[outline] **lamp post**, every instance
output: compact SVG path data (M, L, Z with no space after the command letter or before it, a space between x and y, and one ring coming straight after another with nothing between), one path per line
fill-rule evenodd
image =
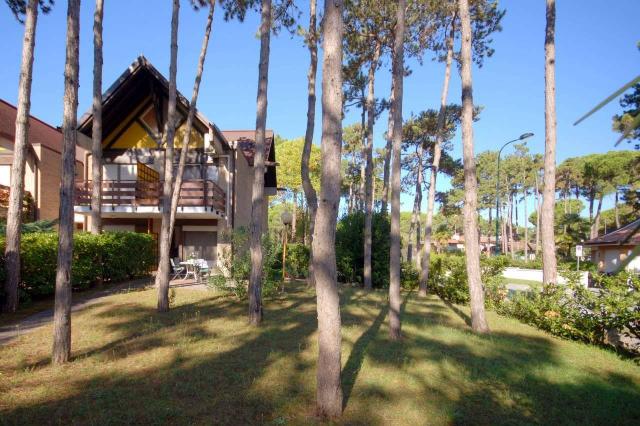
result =
M284 292L284 284L286 273L286 263L287 241L288 227L292 222L293 218L291 213L285 210L281 215L281 221L284 226L283 233L283 240L282 275L282 292Z
M495 239L496 255L500 255L500 247L498 243L499 235L500 211L499 207L500 205L499 181L500 175L500 163L501 153L504 148L512 143L519 141L524 140L533 136L534 134L530 132L521 135L516 139L506 142L500 149L498 153L497 164L496 192L496 216L495 235Z

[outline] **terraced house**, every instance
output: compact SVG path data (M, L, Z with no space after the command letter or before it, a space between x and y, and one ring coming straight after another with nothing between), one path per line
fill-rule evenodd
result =
M59 194L61 170L62 135L59 129L33 116L29 116L28 145L24 180L25 194L23 206L23 220L27 222L38 220L56 220L59 215ZM13 160L15 136L15 127L17 110L15 106L5 101L0 99L0 217L6 217L11 173L11 167ZM84 171L83 163L86 151L81 145L76 148L76 178L82 179ZM81 229L83 225L83 216L76 216L76 226Z
M165 155L162 134L167 117L168 93L168 82L148 60L141 56L123 73L103 95L103 171L101 213L104 230L124 230L149 233L157 236L160 229L161 203L163 187ZM181 189L171 252L171 256L185 259L193 255L206 260L214 267L228 243L224 234L232 230L249 226L251 213L251 187L253 179L254 130L223 131L198 111L194 120L183 183ZM84 161L84 176L90 177L76 182L75 212L84 216L84 228L90 225L92 181L91 176L91 153L87 151ZM268 131L266 144L265 195L270 196L277 194L275 150L272 131ZM186 98L178 93L178 116L175 140L176 153L173 167L177 168L189 104ZM79 144L90 150L93 117L89 111L79 121ZM265 228L267 202L265 202Z

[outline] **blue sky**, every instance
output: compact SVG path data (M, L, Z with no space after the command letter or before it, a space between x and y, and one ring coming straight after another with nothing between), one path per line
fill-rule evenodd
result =
M636 0L598 1L600 0L558 1L557 20L557 63L558 161L573 156L611 150L616 137L611 130L611 116L620 109L615 102L579 126L571 126L577 118L639 72L640 56L635 44L640 40L636 17L640 16L640 2ZM499 147L503 142L529 131L536 133L528 144L532 152L544 152L544 37L545 13L543 0L503 0L500 5L507 10L502 32L494 36L495 55L480 69L474 68L474 101L484 107L480 121L474 125L476 152ZM259 41L256 37L259 16L254 12L248 15L244 23L224 21L218 7L199 100L199 109L222 129L254 128L255 124L255 105ZM168 75L170 0L108 0L105 5L104 32L104 77L105 89L139 54L144 54L160 71ZM306 123L306 74L309 58L301 39L283 32L272 40L270 65L268 126L287 139L303 135ZM61 123L62 108L66 1L58 0L51 13L40 17L37 30L32 101L32 114L54 125ZM0 7L0 48L4 55L0 70L0 98L16 103L23 27L14 18L4 3ZM180 20L178 86L183 93L190 94L206 15L205 11L195 12L183 0ZM441 64L427 60L422 67L414 61L409 62L413 72L405 81L404 116L437 106L443 71ZM80 67L80 116L90 105L92 77L92 24L93 2L85 0L82 5ZM378 74L376 91L379 96L387 96L390 85L388 62ZM376 146L382 146L387 119L385 113L375 127ZM453 73L449 102L460 102L460 85L458 75ZM307 26L307 1L300 1L301 25ZM345 125L358 121L356 110L346 116ZM459 135L455 140L454 155L460 156ZM317 139L318 143L320 110L318 106ZM403 196L403 203L408 209L409 197ZM630 149L624 143L620 149Z

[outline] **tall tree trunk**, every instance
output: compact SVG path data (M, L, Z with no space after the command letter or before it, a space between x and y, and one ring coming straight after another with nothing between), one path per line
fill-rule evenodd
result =
M513 214L515 209L514 202L514 197L515 193L510 195L509 212L509 228L510 250L512 259L516 258L515 257L515 238L513 222Z
M506 206L502 205L501 208L501 225L500 223L501 231L501 243L502 245L501 250L502 254L507 255L508 253L508 243L509 243L507 230L506 213Z
M401 151L403 119L402 114L404 66L405 6L407 0L398 0L396 22L394 33L392 73L394 98L392 106L393 126L389 131L392 136L392 160L391 183L391 223L390 246L389 325L390 340L398 340L401 336L401 324L400 307L401 303L400 286L400 274L401 248L400 233Z
M252 193L251 233L250 245L251 269L249 287L249 323L253 325L259 325L263 315L261 294L262 288L262 275L263 263L262 240L264 213L264 167L265 139L267 112L267 98L271 21L271 0L262 0L261 7L261 22L260 33L261 39L257 102L256 131L254 166L254 175Z
M413 258L413 238L415 230L417 220L418 202L417 203L418 194L416 193L414 197L414 201L412 211L409 231L407 240L406 257L406 262L412 262Z
M593 224L590 231L590 237L591 239L596 238L598 237L599 231L599 227L601 215L601 211L604 194L602 193L601 193L598 199L598 203L596 213Z
M198 61L196 75L193 88L191 101L189 107L182 144L180 152L179 163L174 182L171 199L171 207L169 235L173 237L175 222L186 162L189 152L189 145L191 141L191 134L199 92L211 30L213 20L215 5L215 1L209 1L209 8L202 45Z
M164 172L161 225L159 240L159 261L155 283L158 290L157 308L159 312L169 311L169 288L170 262L169 255L172 237L171 230L171 209L174 174L173 170L174 162L174 142L176 122L176 99L177 95L176 84L179 16L179 0L173 0L171 27L170 58L168 105L167 119L164 126L163 135L163 143L165 147Z
M527 190L526 186L523 190L523 199L524 221L523 219L524 225L524 248L525 262L528 262L529 258L529 245L528 247L529 240L528 225Z
M619 229L621 226L619 212L619 194L617 186L615 189L615 202L614 206L615 210L615 219L616 229Z
M4 286L4 302L3 311L8 312L15 312L18 305L18 288L20 280L20 252L22 212L24 193L24 181L26 158L29 144L28 138L30 102L36 30L39 0L30 0L26 10L25 28L23 43L18 95L13 159L11 168L9 201L7 215L5 259L6 276Z
M92 124L92 187L91 210L91 233L98 234L102 231L101 209L102 193L102 78L103 56L103 4L104 0L96 0L93 31L94 39L93 89Z
M538 258L540 249L540 225L541 207L539 185L539 176L538 171L536 171L535 178L535 193L536 215L536 236L535 249L536 259Z
M427 286L429 275L432 234L433 215L435 206L435 201L437 177L441 157L443 136L446 119L446 109L453 55L453 48L455 32L455 20L456 14L454 13L451 24L451 28L447 40L447 52L444 77L440 101L434 150L430 176L427 211L425 225L425 232L421 262L419 286L419 296L426 296L427 292Z
M292 243L296 241L297 225L297 212L298 208L297 201L297 191L293 191L293 195L292 198L293 200L292 211L291 235L291 239L290 242L293 242Z
M555 20L556 16L555 5L555 0L546 0L545 64L545 145L544 166L543 199L541 218L541 231L543 266L543 280L545 284L555 284L557 280L557 266L554 228L555 182L556 166L555 162L556 152L556 119L555 96Z
M342 0L325 1L323 25L322 109L322 137L321 142L322 160L321 191L316 219L315 232L313 239L314 269L316 284L319 351L317 369L317 413L322 417L336 417L341 415L342 410L341 365L341 328L340 305L337 281L336 260L334 247L335 241L335 234L340 197L342 129L342 41L343 35Z
M372 290L372 227L373 203L373 132L375 117L375 97L374 93L375 79L375 75L381 50L381 43L377 41L375 47L368 74L368 90L366 103L367 113L367 120L365 154L365 213L364 236L364 263L363 267L364 285L365 290Z
M388 116L388 131L386 136L385 155L383 167L383 186L381 206L381 212L388 215L388 211L389 187L390 172L391 164L392 136L389 132L393 127L393 115L390 109ZM392 78L390 95L389 100L389 104L393 106L395 93L393 80Z
M54 311L52 359L54 364L61 364L69 361L71 350L71 272L73 249L73 233L74 221L73 202L75 167L77 115L79 78L79 30L80 0L69 0L67 14L67 28L63 117L62 129L63 137L59 217L59 234L56 279Z
M471 50L472 36L468 0L459 0L459 14L462 28L461 53L462 107L461 119L462 129L465 198L464 207L464 224L466 263L470 295L472 328L475 332L484 333L490 331L485 318L484 297L480 274L479 244L476 237L478 228L477 209L477 179L474 153L473 128L473 121L472 66Z
M317 14L316 13L316 0L310 0L310 16L307 40L307 44L309 51L310 61L308 77L307 121L305 135L305 139L302 156L301 165L301 171L302 183L309 211L309 224L310 246L313 246L313 237L315 226L315 219L318 206L317 194L311 182L310 176L309 165L313 141L313 136L315 125L316 89L317 59L317 45L318 39L316 27ZM312 249L310 253L308 280L308 285L315 288L313 253Z
M364 87L363 86L361 93L361 99L360 103L362 107L361 116L361 153L360 174L359 191L358 189L359 210L364 211L365 207L365 184L366 150L366 138L367 134L366 129L366 118L367 104Z
M423 175L422 171L424 150L422 144L420 143L417 148L416 153L417 162L415 194L409 233L407 247L407 262L412 262L414 253L413 238L415 231L416 239L416 244L415 249L419 249L419 240L420 230L418 229L419 225L421 211L422 197Z

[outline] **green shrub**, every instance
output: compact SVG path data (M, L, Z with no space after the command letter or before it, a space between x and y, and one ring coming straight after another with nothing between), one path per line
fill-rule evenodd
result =
M148 275L155 263L154 249L155 243L150 235L131 232L108 232L98 235L80 232L73 235L74 244L71 279L72 287L77 290L87 288L99 282L115 282ZM34 232L21 235L21 279L20 288L21 298L26 299L54 294L57 263L57 254L58 234L54 232ZM5 272L4 257L0 255L0 277L4 282ZM3 254L5 242L3 237L0 241Z
M502 276L502 272L506 265L514 265L513 261L505 256L481 258L482 281L484 288L486 306L502 315L509 316L561 337L598 344L606 344L607 332L613 330L640 339L640 279L636 276L625 273L610 276L592 273L592 279L598 289L594 291L580 285L580 274L572 270L561 271L569 284L545 286L542 291L517 292L513 297L507 298L507 293ZM428 284L431 290L444 299L454 303L465 304L469 302L469 297L465 259L463 254L431 255L431 270Z
M338 281L363 283L364 245L364 213L359 212L343 216L339 221L337 225L335 246ZM372 219L372 285L376 288L384 288L389 286L389 257L390 243L389 239L390 229L390 224L388 216L382 213L374 213Z
M287 244L286 270L288 276L294 278L306 278L308 275L310 256L310 248L302 244L297 243ZM280 271L281 275L282 267L282 246L280 243L275 251L272 265L273 269Z
M637 277L624 273L613 276L593 274L592 278L599 290L593 291L580 285L578 275L574 272L563 272L569 282L568 286L553 285L545 286L541 292L530 292L518 293L513 297L495 305L496 312L512 317L561 337L596 344L605 344L608 330L614 330L621 333L627 333L640 340L640 294L638 290L640 282Z
M462 304L468 303L470 299L468 285L466 265L466 260L464 254L460 253L452 254L432 254L431 257L429 278L428 285L430 289L444 299L453 303ZM491 288L494 293L490 299L490 303L504 291L502 288L503 284L502 273L507 264L503 256L495 257L486 257L482 256L480 260L481 268L481 279L485 289Z
M412 290L416 289L419 284L419 272L414 263L410 262L402 262L401 267L401 285L403 289Z
M249 232L244 228L239 228L223 236L224 240L230 244L230 248L223 250L221 261L223 273L209 278L208 285L224 292L230 293L241 299L246 299L251 269L251 263L249 247ZM276 293L281 282L281 262L278 268L278 248L271 237L266 233L262 239L263 261L262 296L269 297Z

